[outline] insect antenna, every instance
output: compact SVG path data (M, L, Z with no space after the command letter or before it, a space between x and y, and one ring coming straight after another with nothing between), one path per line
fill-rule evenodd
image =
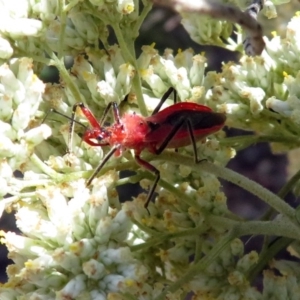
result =
M73 117L70 117L60 112L55 109L51 108L46 114L42 121L42 125L46 120L46 119L50 119L48 118L51 113L54 113L59 115L69 120L70 121L72 121L77 124L85 128L86 131L88 128L89 127L80 122L74 119L71 118Z

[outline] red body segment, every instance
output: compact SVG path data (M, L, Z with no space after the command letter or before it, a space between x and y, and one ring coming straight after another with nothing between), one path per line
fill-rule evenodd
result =
M171 131L175 124L180 120L189 120L193 129L193 134L196 141L198 141L215 132L221 129L224 125L226 118L224 114L214 112L208 107L194 103L185 102L181 102L168 107L154 115L146 119L149 125L153 129L145 136L145 141L153 146L158 147L164 139ZM170 141L166 147L167 148L179 148L191 144L192 142L188 131L187 124L183 124L178 130L174 137Z

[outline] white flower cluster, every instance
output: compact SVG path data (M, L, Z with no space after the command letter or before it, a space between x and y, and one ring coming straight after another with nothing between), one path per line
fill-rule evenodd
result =
M19 1L2 1L0 4L0 59L8 59L13 55L14 49L28 53L43 56L44 46L40 43L44 40L52 51L58 51L63 50L67 53L78 53L84 50L88 45L97 46L99 39L105 44L108 36L108 30L106 26L111 22L121 21L123 17L131 14L134 10L134 4L133 0L106 1L97 1L93 0L84 2L74 1L63 7L66 18L57 15L60 8L57 1L42 0L33 2L23 0ZM103 16L101 17L97 16L96 11ZM61 37L63 31L64 38ZM10 40L15 42L11 44Z
M288 25L286 33L286 38L283 39L276 35L272 40L266 42L266 50L261 57L243 57L238 65L231 63L225 64L221 73L217 74L213 72L207 74L207 78L211 78L211 83L212 87L207 94L208 101L223 102L222 109L227 115L227 125L233 127L256 131L260 134L272 135L278 138L279 143L281 139L289 139L288 147L297 147L297 134L300 121L300 104L299 80L300 76L298 70L300 68L299 51L299 32L300 18L297 14Z
M188 49L184 51L179 51L176 56L173 55L173 51L169 49L166 49L164 55L160 56L157 51L153 47L153 46L144 46L142 49L143 51L141 55L138 59L138 65L141 72L141 77L147 84L155 96L159 98L166 92L169 86L173 86L177 92L179 97L182 101L191 100L194 102L200 102L204 95L203 84L204 86L204 73L206 65L206 58L201 55L194 55L193 49Z
M32 59L24 58L11 60L9 64L2 64L0 67L0 127L0 186L0 196L2 197L8 193L12 195L17 195L19 191L23 189L25 184L14 177L14 173L17 169L23 172L33 169L33 165L30 160L36 146L51 135L51 129L46 125L37 125L35 119L39 113L38 109L42 99L42 94L44 91L44 85L33 72L32 65ZM1 214L4 207L1 207Z
M36 192L36 201L22 205L16 214L17 225L24 235L19 235L10 232L2 233L2 242L6 244L14 264L8 267L7 272L9 279L8 283L1 287L0 299L14 299L19 296L28 299L108 299L113 296L120 300L123 293L129 293L133 296L145 299L150 299L153 293L152 288L147 282L148 272L145 266L135 258L126 243L127 236L131 225L130 220L123 210L110 209L110 203L114 200L116 193L112 187L112 183L115 179L115 174L111 172L111 176L107 175L95 183L92 195L85 186L84 179L71 183L69 188L64 189L50 184L47 189L39 188ZM18 286L17 290L11 287Z
M203 187L196 191L186 184L182 184L181 189L186 197L191 197L195 203L195 207L189 207L185 202L184 197L176 198L166 191L161 192L154 207L149 207L152 216L148 216L142 212L143 199L141 197L132 202L125 203L125 209L137 219L139 225L147 226L149 234L148 243L159 243L155 253L159 260L153 262L159 272L163 272L166 278L172 281L180 280L183 274L188 271L191 266L196 261L191 258L197 257L197 253L207 254L214 246L216 241L225 233L223 228L213 227L208 228L206 220L208 212L223 215L226 211L226 200L222 193L213 191L219 183L216 179L211 177L206 179ZM257 262L258 254L254 251L244 255L244 247L241 239L234 239L204 271L199 273L186 285L180 287L183 295L193 292L195 297L212 297L220 299L241 299L246 296L251 300L262 299L262 295L255 288L250 286L247 278L248 272ZM143 245L143 240L148 239L141 229L134 226L132 230L132 237L129 241L138 247ZM150 258L153 248L140 247L142 251L139 255ZM194 239L193 232L197 235L198 239ZM155 235L151 236L152 230L155 230Z
M213 297L217 299L241 299L258 300L263 299L261 293L256 290L256 288L250 286L247 279L247 271L257 263L258 258L258 254L253 251L243 256L243 244L241 240L236 239L231 242L230 246L223 250L219 257L202 273L190 282L190 288L194 291L196 296L201 297ZM214 246L212 243L207 243L204 247L209 249Z
M225 47L227 45L223 42L229 38L232 32L233 25L231 23L224 21L212 19L212 18L207 16L203 16L193 13L183 13L182 16L183 17L181 22L182 24L193 40L200 44L209 45L213 45Z
M263 5L262 13L269 19L277 17L276 6L289 2L289 0L269 1L255 1L239 0L227 1L223 0L216 3L210 3L210 1L202 1L197 3L203 2L202 6L202 14L198 14L193 11L193 1L184 3L188 8L190 4L191 9L181 13L182 19L181 23L194 41L200 44L220 46L235 51L239 51L243 39L242 34L239 28L237 33L237 42L230 38L233 30L233 23L237 22L240 18L235 11L227 6L233 5L245 11L253 2ZM199 3L196 8L200 9L201 5ZM222 9L220 4L226 4ZM219 19L215 17L219 15ZM242 25L242 22L238 23Z
M103 51L95 51L91 49L87 49L87 53L89 61L80 56L75 59L74 64L72 68L72 72L77 75L79 79L85 83L92 99L96 104L103 107L104 106L111 102L115 102L120 103L131 90L132 78L134 77L135 73L134 67L125 62L120 48L116 46L113 46L108 49L109 55L108 55Z

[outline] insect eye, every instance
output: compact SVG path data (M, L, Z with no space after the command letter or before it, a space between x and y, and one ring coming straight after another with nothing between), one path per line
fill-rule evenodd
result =
M102 141L104 139L109 138L107 137L111 136L111 132L101 129L103 130L97 135L96 140L98 141Z

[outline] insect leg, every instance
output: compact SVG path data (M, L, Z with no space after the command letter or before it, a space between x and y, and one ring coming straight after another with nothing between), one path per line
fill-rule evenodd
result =
M148 193L147 199L144 205L148 212L149 213L148 209L147 208L155 191L155 189L160 178L160 171L148 162L140 158L139 154L135 154L135 158L138 163L139 164L143 167L156 175L156 177L152 186Z
M174 91L174 96L175 98L174 103L176 103L176 92L174 88L172 87L170 87L167 91L162 97L160 101L152 113L152 115L156 114L160 109L163 104L168 98L173 91Z
M172 129L168 134L160 146L156 149L154 149L155 153L155 154L159 155L168 145L169 143L173 138L181 127L185 124L186 120L184 118L178 119L177 125L176 123L175 125Z
M117 124L120 124L120 116L118 107L116 102L110 102L106 107L101 118L99 122L100 126L102 126L107 116L110 109L112 108L113 112L114 119Z
M192 125L190 121L188 120L186 121L187 123L189 134L191 141L193 149L194 155L195 164L196 163L198 163L203 160L199 160L198 157L196 142L195 137L193 131Z
M174 137L179 130L183 125L187 124L188 130L192 145L194 154L195 162L196 163L200 162L198 159L197 149L195 137L193 133L193 128L191 123L189 119L184 118L180 118L177 123L172 129L166 137L162 144L156 149L154 150L155 152L155 154L159 155L168 145L169 143Z
M94 172L88 180L86 184L86 186L88 186L90 185L92 181L97 175L101 170L103 167L114 153L121 147L119 145L112 148L111 149L105 156Z

